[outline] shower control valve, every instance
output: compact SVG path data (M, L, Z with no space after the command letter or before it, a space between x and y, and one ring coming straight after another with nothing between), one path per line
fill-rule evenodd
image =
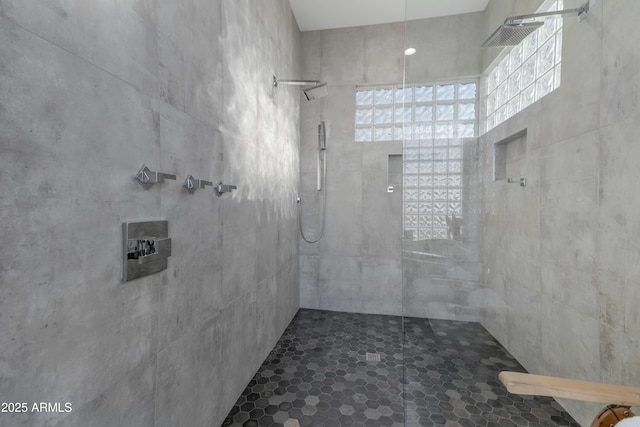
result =
M153 184L165 183L164 182L165 179L176 180L176 174L170 174L156 171L152 171L144 164L134 177L142 185L147 187Z
M123 223L123 281L127 282L143 276L159 272L166 269L168 265L168 259L172 253L171 239L168 235L168 221L148 221L146 222L127 222Z
M143 264L169 257L171 254L171 239L169 238L141 237L143 238L129 239L127 241L127 260L137 260L139 264Z
M192 193L193 192L197 189L201 189L206 187L204 186L211 186L214 184L210 181L208 181L194 178L191 174L189 174L186 179L184 183L184 188L185 186L186 190Z
M237 186L233 185L223 184L221 180L214 189L218 197L227 192L231 192L233 190L237 189Z
M508 178L507 181L509 183L519 183L521 187L525 187L527 182L527 181L526 177L522 177L518 178Z

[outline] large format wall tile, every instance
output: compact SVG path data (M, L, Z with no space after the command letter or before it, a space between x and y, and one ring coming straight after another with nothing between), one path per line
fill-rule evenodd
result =
M6 240L2 248L3 314L6 318L3 337L3 395L27 401L43 400L48 396L80 406L87 398L91 399L153 354L156 337L155 309L158 295L150 280L142 279L135 288L121 285L121 222L130 215L142 215L148 209L159 209L159 194L142 192L132 178L146 150L152 159L158 157L158 114L153 102L131 86L2 18L2 63L1 85L4 108L2 119L3 136L2 233ZM39 423L55 414L42 414ZM102 331L100 340L93 339L97 330ZM121 105L121 98L130 99L129 103Z
M55 426L58 427L81 427L85 426L108 427L115 425L133 425L143 427L153 427L155 420L156 365L145 360L127 376L103 391L95 398L78 410L74 409L72 413Z
M407 66L407 82L425 82L479 74L481 54L474 43L483 27L482 14L470 14L460 16L380 25L308 32L302 33L302 76L329 83L329 96L301 105L300 141L301 197L307 202L302 216L304 228L311 234L317 229L322 215L320 202L322 198L315 189L317 141L317 122L325 120L327 128L327 211L324 237L317 244L300 243L300 254L305 260L301 270L301 299L303 307L402 315L403 311L402 219L402 188L398 185L393 193L387 193L389 173L389 154L402 155L402 142L355 142L355 94L358 86L403 84L405 76L404 64L412 63L404 55L405 43L415 42L425 60ZM465 305L452 303L449 312L464 311ZM424 316L425 310L417 309Z
M0 308L3 326L0 336L0 394L8 400L71 402L72 414L0 415L2 426L211 425L220 424L235 400L298 309L297 225L295 212L299 175L299 91L271 91L274 71L295 78L299 70L299 31L286 0L272 0L269 10L255 1L193 1L186 4L147 0L88 3L9 0L0 3L0 177L0 217L4 242L0 252ZM122 283L122 222L168 219L173 252L165 272ZM199 179L238 185L238 190L218 198L210 186L190 193L182 186L188 173ZM143 163L153 170L176 174L177 179L145 189L132 178Z
M640 78L636 71L640 65L640 57L634 53L640 39L640 34L632 24L640 17L640 11L635 3L631 0L623 0L614 2L602 2L602 32L601 36L602 50L602 72L600 76L602 85L600 101L601 105L601 122L603 126L616 123L624 119L637 114L640 108Z
M51 1L42 0L16 1L3 1L0 7L3 16L15 22L46 40L94 64L98 67L130 83L148 95L155 96L157 91L157 17L154 0L121 1L89 3L80 0L66 1L57 0Z
M505 294L506 309L486 307L481 321L529 370L536 373L621 384L635 384L640 367L637 356L637 337L640 330L636 315L638 303L638 224L634 219L639 208L635 187L638 179L636 135L638 131L637 78L630 70L637 68L638 57L636 47L640 32L628 23L640 15L640 4L630 1L592 3L588 17L583 22L566 18L563 36L562 81L559 89L480 138L482 154L479 173L483 178L483 219L480 234L484 289L498 298ZM522 192L502 191L501 183L492 181L492 144L524 128L528 129L525 156L531 167L527 169L527 186ZM589 424L599 406L564 400L563 404L584 426ZM489 23L511 10L502 0L492 0L487 10ZM523 206L519 195L531 196L534 202ZM581 1L564 1L564 7L577 7ZM526 259L508 256L514 248Z

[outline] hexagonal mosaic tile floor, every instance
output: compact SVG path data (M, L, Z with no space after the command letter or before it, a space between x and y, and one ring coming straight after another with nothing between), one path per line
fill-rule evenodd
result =
M475 323L409 318L404 318L404 344L403 339L403 319L399 317L346 313L301 309L236 403L222 425L236 427L342 427L415 427L438 426L454 427L483 426L491 427L532 426L541 427L561 426L580 427L553 399L512 395L507 393L496 377L501 370L526 371L481 325Z

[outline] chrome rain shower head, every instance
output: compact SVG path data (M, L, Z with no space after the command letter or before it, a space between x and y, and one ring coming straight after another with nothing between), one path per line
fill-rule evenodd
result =
M302 89L308 101L323 97L328 95L328 83L321 83L308 88Z
M328 95L328 83L323 83L317 80L278 80L276 76L273 76L273 87L277 88L279 84L290 85L304 86L313 85L313 86L302 89L304 93L307 100L312 100L323 97Z
M587 17L589 10L590 0L588 0L579 8L537 13L527 15L515 16L507 18L502 26L500 26L482 45L482 47L492 47L513 46L518 44L531 33L544 24L545 21L529 21L527 20L543 17L561 15L561 16L570 15L575 15L581 21Z
M544 24L544 22L536 21L538 22L532 22L517 24L505 24L499 27L482 45L482 47L494 47L513 46L517 45L530 34Z

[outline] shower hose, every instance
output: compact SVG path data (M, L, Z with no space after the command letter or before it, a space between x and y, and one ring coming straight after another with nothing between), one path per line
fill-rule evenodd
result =
M317 235L312 237L307 237L303 229L302 218L302 202L300 196L297 201L298 207L298 220L300 233L304 241L308 243L317 243L323 236L325 227L326 209L326 150L319 150L318 155L318 166L322 176L321 177L322 204L322 208L320 222L320 229ZM322 153L322 159L319 158Z

